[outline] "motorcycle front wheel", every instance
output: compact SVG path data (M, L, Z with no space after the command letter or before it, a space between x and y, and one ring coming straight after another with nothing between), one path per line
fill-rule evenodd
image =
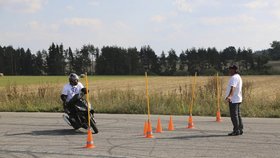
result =
M92 131L94 131L94 134L97 134L99 132L97 126L96 127L96 123L94 119L95 118L91 118L90 123Z

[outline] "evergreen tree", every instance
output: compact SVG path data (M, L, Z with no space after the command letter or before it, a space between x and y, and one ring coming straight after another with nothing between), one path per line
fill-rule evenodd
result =
M63 46L62 44L59 46L52 43L52 44L49 48L49 52L47 58L47 63L48 71L47 71L49 75L64 75L65 73L65 60Z
M187 55L183 50L179 56L180 65L179 66L179 70L184 71L187 65Z
M168 71L167 73L167 65L166 56L163 50L159 58L160 72L161 75L167 75Z
M139 53L140 60L142 65L143 65L143 69L141 70L144 70L144 67L147 67L151 72L155 74L159 74L160 72L160 66L158 58L154 51L149 47L151 46L144 46L142 47L141 48L141 49Z
M69 47L66 51L66 62L67 64L66 69L66 73L69 74L72 72L74 72L75 60L72 49Z
M14 71L13 67L14 67L13 61L14 63L13 58L13 54L14 50L12 46L7 46L9 47L4 47L4 57L5 55L4 59L5 67L4 73L10 75L14 75Z
M271 49L269 49L270 55L272 60L280 60L280 41L273 41L271 44Z
M33 67L34 67L33 75L41 75L45 74L44 69L44 65L43 54L39 51L38 51L35 57L34 63Z
M168 55L166 59L167 59L167 69L166 67L168 74L169 75L173 75L177 70L177 66L178 56L176 54L175 50L171 49L168 53Z
M81 49L74 52L70 47L66 50L63 49L63 45L55 45L53 42L47 51L43 50L33 54L28 48L26 51L22 48L15 49L11 46L0 46L0 72L9 75L40 75L44 74L55 75L64 75L67 70L67 74L71 72L82 73L87 72L101 74L121 75L136 74L144 74L144 66L147 66L148 70L153 74L164 75L171 75L188 74L192 75L196 72L202 75L213 75L217 71L227 73L228 66L232 64L237 64L240 70L247 74L267 74L273 71L268 71L270 66L266 66L269 60L280 60L280 41L273 41L271 44L271 48L265 50L254 52L250 49L243 49L230 46L219 52L214 48L193 48L182 52L178 57L173 49L169 50L167 58L163 51L159 57L157 56L150 46L142 46L139 52L136 48L129 48L127 49L115 46L107 46L102 48L101 51L92 45L84 45Z
M220 55L218 51L217 52L216 48L209 48L208 47L207 52L206 58L211 68L214 68L216 70L220 70L221 68L220 59Z
M198 56L197 50L194 48L190 49L192 50L187 50L186 52L188 61L187 62L188 67L188 71L190 75L194 75L196 71L197 73L199 70L199 65L200 61L198 60L200 60Z
M33 68L34 68L33 66L34 56L32 55L30 50L28 48L25 54L24 71L24 75L32 75L33 73Z
M139 74L140 64L140 60L138 54L139 54L137 50L137 48L133 47L135 48L128 48L127 52L127 56L128 70L128 74L132 75Z
M79 50L76 50L76 56L74 62L74 68L75 72L80 74L82 73L89 72L91 64L90 54L91 48L85 45L81 48L80 52Z
M4 51L2 47L0 45L0 73L4 73L4 65L5 67L4 63L4 59L5 55L4 57Z

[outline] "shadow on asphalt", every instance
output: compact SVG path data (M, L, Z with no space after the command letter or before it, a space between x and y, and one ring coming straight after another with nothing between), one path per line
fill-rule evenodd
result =
M222 135L194 135L182 136L176 137L162 138L156 138L159 139L188 139L203 138L212 138L225 137L229 137L229 136L224 134Z
M27 133L29 132L21 133L17 133L5 134L5 136L9 136L26 135L53 135L57 136L62 135L60 136L71 135L83 135L87 133L78 130L70 129L55 129L53 130L38 130L34 131Z
M84 134L86 133L78 130L70 129L56 129L54 130L46 130L36 131L32 131L32 134L35 135L75 135Z

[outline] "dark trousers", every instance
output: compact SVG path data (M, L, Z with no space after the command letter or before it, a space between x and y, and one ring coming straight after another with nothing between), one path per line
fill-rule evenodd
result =
M241 115L240 107L241 103L231 103L230 101L229 106L231 119L233 126L233 131L242 131L243 129L243 125Z

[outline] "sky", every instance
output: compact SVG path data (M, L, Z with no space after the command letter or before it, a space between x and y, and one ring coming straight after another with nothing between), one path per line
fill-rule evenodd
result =
M249 48L254 51L266 49L270 48L270 43L275 40L280 40L280 0L0 0L0 46L6 46L11 45L15 48L30 48L33 53L43 49L47 50L52 43L63 44L65 49L71 46L72 50L79 49L84 45L91 44L100 48L104 46L117 46L126 48L133 47L139 49L143 46L148 45L158 54L174 49L179 54L183 50L194 48L202 48L215 47L219 50L222 50L229 46L244 48Z

